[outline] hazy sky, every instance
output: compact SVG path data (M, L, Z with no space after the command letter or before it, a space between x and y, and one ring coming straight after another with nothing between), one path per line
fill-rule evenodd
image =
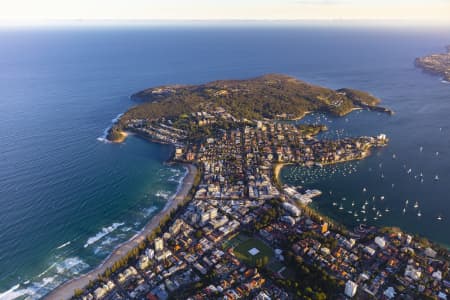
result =
M416 20L430 22L450 21L450 0L0 0L0 21L21 20L25 21L86 19L91 20L107 19L130 20L193 20L242 19L284 19L288 20L295 19L321 20L326 19L387 19Z

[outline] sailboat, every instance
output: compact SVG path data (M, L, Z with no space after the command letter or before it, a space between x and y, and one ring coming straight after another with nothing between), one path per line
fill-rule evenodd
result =
M423 146L420 146L419 150L421 151L419 152L423 152Z
M416 210L419 206L418 202L416 201L414 205L414 208L416 208Z
M402 211L404 215L406 212L406 208L402 208L404 209Z
M367 190L364 186L363 191L364 192L368 191Z

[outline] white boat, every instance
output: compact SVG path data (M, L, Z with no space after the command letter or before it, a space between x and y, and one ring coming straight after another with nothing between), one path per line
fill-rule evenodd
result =
M421 217L421 215L422 215L420 211L417 213L418 218L419 217Z
M440 214L437 218L437 220L442 221L443 219L441 215Z
M423 146L420 146L419 150L421 151L419 152L423 152Z
M414 208L416 208L416 210L419 206L418 202L416 201L414 205Z
M383 200L386 198L384 196L380 196L380 199Z
M368 191L367 190L364 186L363 191L364 192Z
M436 181L440 180L439 179L439 176L437 174L434 179Z
M406 199L405 204L408 205L409 201L408 199L407 201Z
M353 202L352 200L351 206L354 206L355 204L354 200Z
M342 203L339 207L339 210L343 210L344 209L342 205Z
M338 204L335 202L333 202L332 205L335 206Z
M386 207L385 212L389 212L390 210L391 209L387 208Z
M402 211L404 215L406 212L406 208L402 208L404 209Z

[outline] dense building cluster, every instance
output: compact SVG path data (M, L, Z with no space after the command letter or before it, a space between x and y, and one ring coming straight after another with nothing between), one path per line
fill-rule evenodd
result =
M175 159L196 163L201 171L201 178L194 195L156 235L137 251L130 263L111 272L76 295L77 299L278 299L344 299L348 297L387 299L417 299L423 297L446 299L450 287L448 258L416 239L399 231L389 231L363 227L354 232L350 232L324 219L306 206L320 191L278 186L274 181L274 165L278 163L324 164L366 157L371 147L385 146L387 140L385 135L328 141L315 139L309 128L302 128L289 123L276 123L272 121L238 122L234 128L217 130L214 134L198 141L186 140L187 132L172 126L174 122L165 120L151 126L140 120L134 120L129 126L162 141L169 141L176 144ZM190 121L202 126L216 124L219 117L232 118L223 110L206 113L196 113L189 116Z

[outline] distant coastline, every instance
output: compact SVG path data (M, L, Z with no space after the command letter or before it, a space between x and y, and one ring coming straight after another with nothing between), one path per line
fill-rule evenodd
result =
M415 65L420 68L432 74L439 75L441 76L444 82L450 82L450 44L446 48L447 52L445 53L431 54L426 56L415 58Z

